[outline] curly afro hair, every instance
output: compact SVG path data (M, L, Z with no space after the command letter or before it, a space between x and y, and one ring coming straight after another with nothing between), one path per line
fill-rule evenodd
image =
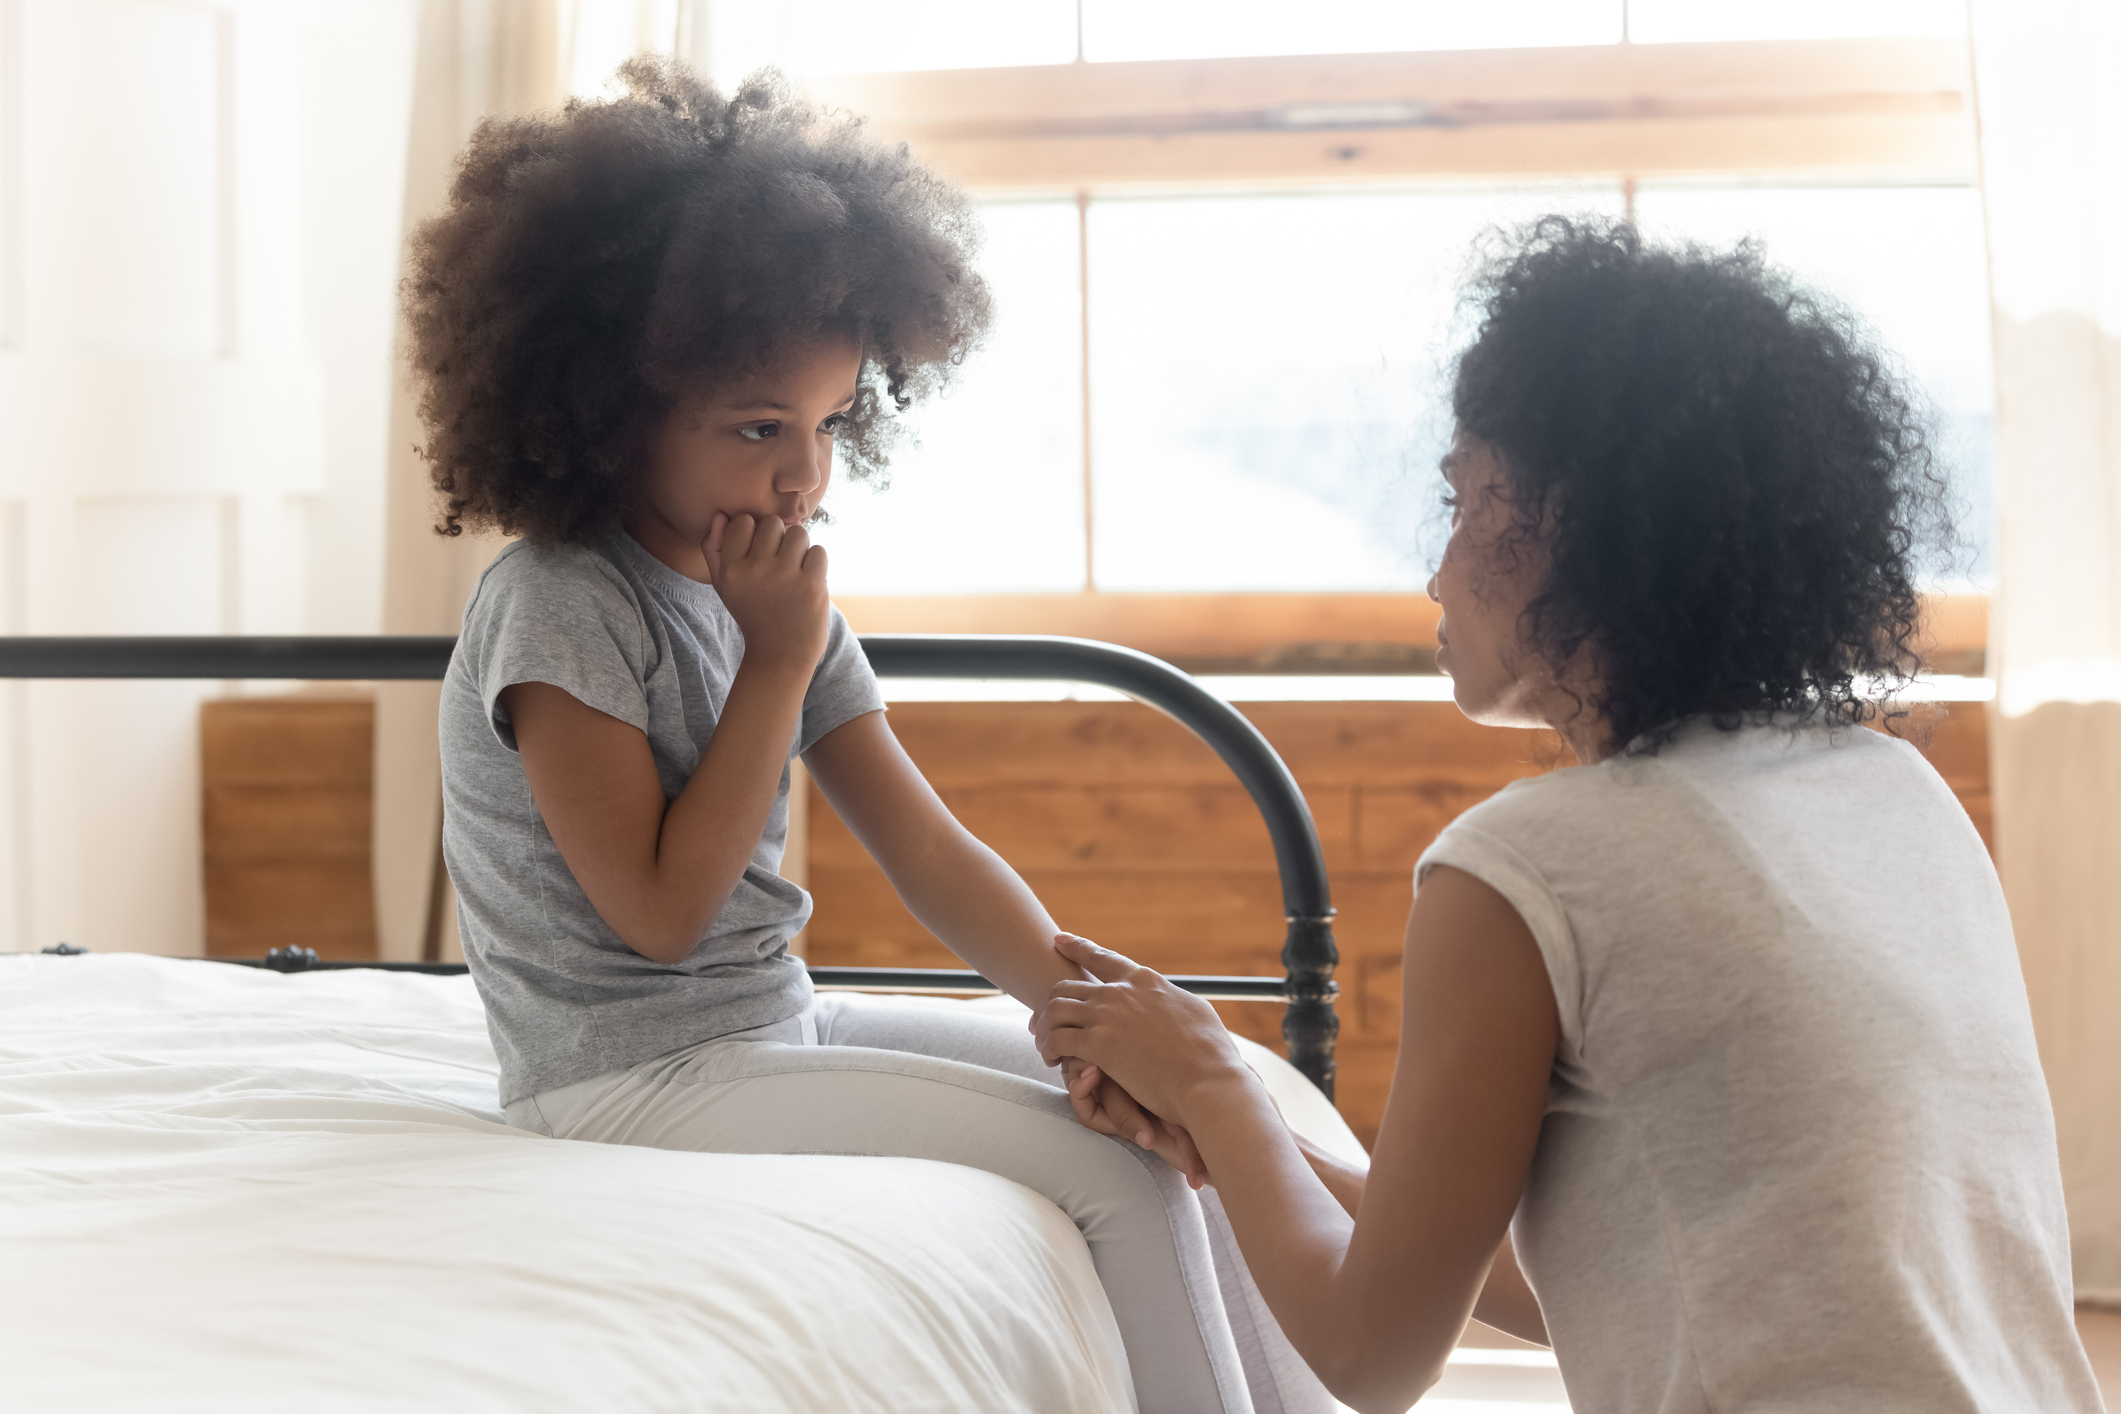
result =
M1552 514L1548 580L1526 609L1525 635L1558 674L1587 650L1599 684L1593 702L1613 749L1656 751L1687 718L1706 717L1725 730L1766 719L1862 722L1875 715L1863 678L1904 684L1916 667L1919 606L1913 562L1918 546L1951 541L1948 494L1920 410L1849 312L1769 267L1753 241L1726 251L1648 245L1628 223L1546 217L1490 245L1469 292L1481 321L1458 362L1452 404L1460 427L1499 450L1521 535Z
M979 231L965 199L906 152L864 137L858 120L809 107L767 70L726 98L679 63L638 57L620 68L621 95L606 101L571 100L561 111L482 121L461 158L446 210L414 234L402 296L434 483L446 502L440 533L458 535L466 520L541 542L580 542L616 520L629 504L647 437L679 399L756 369L790 346L829 335L855 338L864 352L862 391L838 442L845 470L859 480L883 470L895 430L883 404L902 410L939 385L977 342L990 315L987 288L972 267Z

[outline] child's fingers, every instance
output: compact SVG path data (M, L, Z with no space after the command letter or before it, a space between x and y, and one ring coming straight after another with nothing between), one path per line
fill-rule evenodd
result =
M1181 1163L1176 1166L1183 1170L1191 1187L1198 1191L1211 1181L1205 1162L1189 1132L1182 1126L1166 1123L1165 1128L1176 1147Z
M757 530L757 523L754 517L747 514L732 517L718 512L717 517L722 523L720 550L724 560L742 559L750 552ZM711 529L710 540L714 537Z
M746 554L752 558L762 560L770 560L776 555L784 537L784 527L777 517L769 516L761 518L744 517L754 524Z
M1156 1137L1154 1124L1126 1091L1108 1081L1098 1087L1097 1096L1116 1132L1130 1138L1141 1148L1153 1149Z
M729 520L725 512L716 511L710 521L710 527L701 547L707 562L711 580L719 580L721 576L723 545Z

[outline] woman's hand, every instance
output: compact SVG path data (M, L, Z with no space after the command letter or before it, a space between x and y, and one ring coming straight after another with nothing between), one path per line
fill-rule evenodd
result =
M1055 942L1056 951L1097 980L1059 982L1032 1018L1031 1027L1049 1064L1071 1058L1088 1062L1171 1128L1186 1129L1187 1103L1205 1090L1229 1083L1249 1084L1254 1079L1211 1005L1170 985L1160 974L1077 936L1062 933Z

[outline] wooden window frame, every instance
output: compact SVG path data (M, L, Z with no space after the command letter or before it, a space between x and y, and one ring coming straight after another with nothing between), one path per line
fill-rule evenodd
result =
M877 135L907 142L924 159L980 194L1103 192L1417 181L1697 177L1792 178L1965 184L1976 171L1965 39L1926 38L1654 44L1061 65L819 77L805 85L816 100L864 115Z

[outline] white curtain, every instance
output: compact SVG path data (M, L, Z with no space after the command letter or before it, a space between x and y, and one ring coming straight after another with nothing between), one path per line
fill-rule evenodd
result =
M405 180L404 232L442 209L455 159L481 117L557 106L572 93L596 93L629 54L652 49L702 60L705 35L694 0L423 0ZM378 690L373 853L380 955L386 959L457 956L454 901L439 863L440 775L436 733L439 684L383 684ZM471 587L503 542L490 534L445 539L432 532L438 514L425 463L413 450L422 434L401 360L399 386L393 403L382 627L388 633L455 634Z
M378 625L391 319L415 0L0 0L0 632L50 634L374 633ZM229 689L213 682L15 682L0 684L0 952L69 942L95 949L197 954L204 947L199 704Z
M1996 841L2058 1124L2079 1298L2121 1303L2121 105L2121 6L2096 0L1976 0L1972 7L1974 72L1989 239L1997 380L1997 569L1989 653L1998 688L1991 738Z

